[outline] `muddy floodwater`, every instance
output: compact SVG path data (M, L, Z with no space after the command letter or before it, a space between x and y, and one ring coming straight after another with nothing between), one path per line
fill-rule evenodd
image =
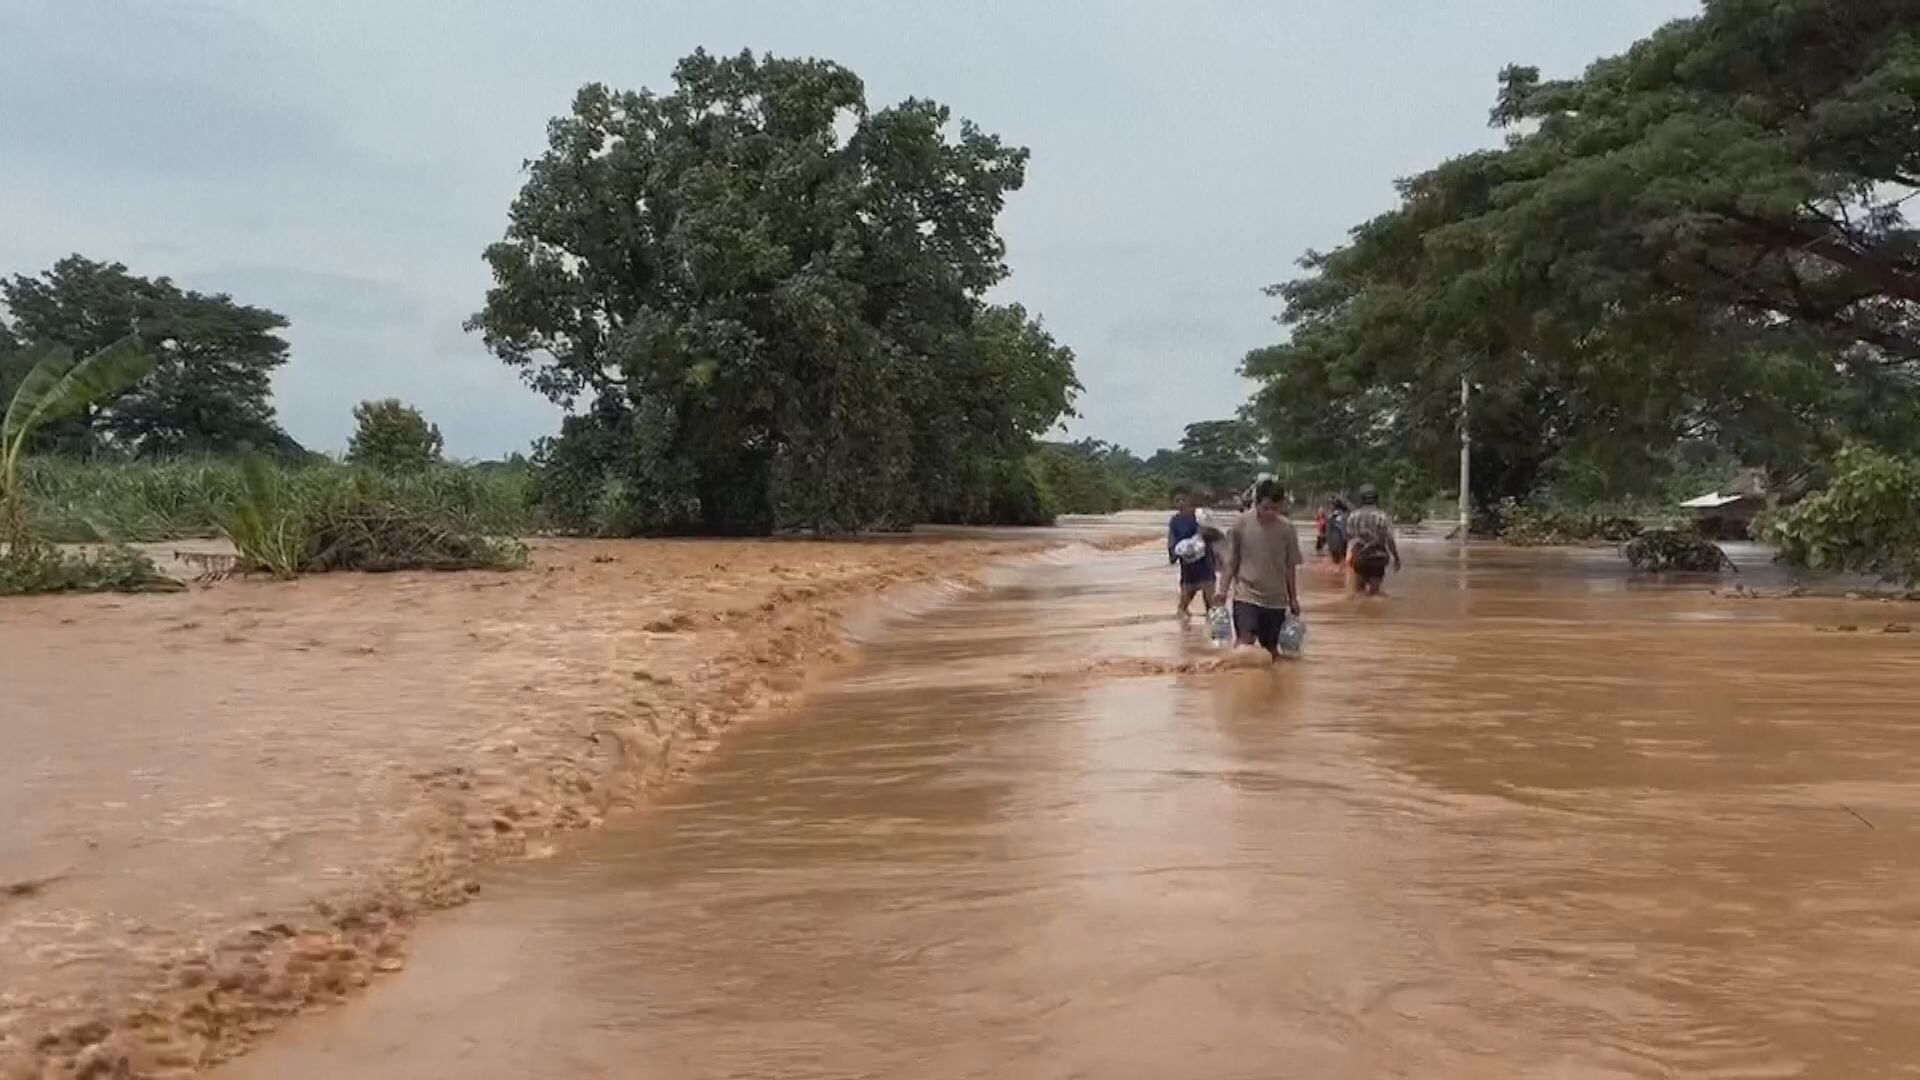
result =
M1170 573L1157 551L1078 552L1010 568L981 587L907 619L864 621L865 657L791 713L737 730L690 783L552 856L495 871L481 901L429 924L401 972L355 1002L296 1024L221 1075L264 1078L789 1077L1872 1077L1920 1075L1920 636L1887 631L1913 608L1872 602L1746 600L1628 581L1611 554L1453 549L1420 545L1385 603L1345 605L1325 572L1308 573L1308 656L1272 669L1212 671L1203 629L1170 621Z

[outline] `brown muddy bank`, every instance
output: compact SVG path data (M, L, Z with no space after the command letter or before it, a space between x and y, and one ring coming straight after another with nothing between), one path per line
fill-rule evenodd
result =
M236 581L171 597L55 597L0 606L0 727L9 749L0 766L0 902L0 1077L185 1073L232 1056L288 1016L336 1001L404 963L402 947L414 915L463 903L478 890L474 869L499 857L542 857L558 831L587 826L685 771L730 723L792 697L810 670L845 654L838 623L846 606L894 583L962 577L972 568L1072 539L1072 535L1023 533L848 542L714 541L548 542L535 545L533 570L512 574L345 576L280 583ZM1095 543L1133 542L1137 532L1091 535Z

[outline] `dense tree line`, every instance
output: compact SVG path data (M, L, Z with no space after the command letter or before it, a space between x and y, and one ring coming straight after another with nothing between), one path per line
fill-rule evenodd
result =
M1095 439L1043 443L1029 461L1042 496L1056 512L1090 514L1167 506L1174 492L1186 489L1203 502L1230 504L1268 468L1266 453L1255 426L1244 419L1201 421L1187 425L1177 448L1162 449L1143 459L1123 447Z
M1903 208L1920 186L1920 8L1902 0L1708 0L1700 16L1675 22L1575 78L1554 81L1518 65L1503 72L1491 120L1509 133L1504 148L1462 156L1401 182L1398 206L1355 228L1344 247L1305 256L1302 276L1271 291L1284 301L1289 341L1248 355L1244 371L1261 383L1251 411L1283 459L1314 469L1332 487L1365 477L1423 495L1453 486L1460 380L1469 382L1475 496L1485 504L1551 492L1594 499L1651 490L1681 461L1717 456L1767 468L1777 479L1808 471L1849 441L1909 452L1920 445L1920 241Z

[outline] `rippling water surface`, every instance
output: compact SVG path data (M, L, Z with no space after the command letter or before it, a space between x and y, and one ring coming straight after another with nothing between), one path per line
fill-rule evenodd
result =
M290 1030L230 1074L263 1077L1869 1077L1920 1073L1920 636L1878 632L1903 609L1871 603L1720 599L1697 587L1633 586L1608 555L1454 549L1421 547L1388 601L1355 607L1337 597L1330 574L1308 574L1308 657L1273 669L1213 671L1203 628L1171 621L1170 574L1155 551L1088 552L1029 565L906 621L873 628L865 659L794 715L746 728L683 790L551 859L506 870L477 905L430 925L405 972L355 1003Z

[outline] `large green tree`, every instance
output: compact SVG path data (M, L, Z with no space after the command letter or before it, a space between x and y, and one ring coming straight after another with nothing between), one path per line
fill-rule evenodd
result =
M951 445L933 426L954 421L941 413L978 403L999 345L980 295L1007 274L995 222L1007 195L1022 185L1026 155L924 99L871 111L857 76L830 62L696 53L677 66L671 93L621 92L590 84L549 128L549 142L512 207L506 237L486 252L496 283L472 323L493 351L557 403L595 398L593 418L572 432L622 430L640 461L615 469L643 527L739 532L789 525L830 530L907 524L922 510L921 485L945 495L965 483L932 457ZM1069 384L1043 376L1031 382L1059 387L1052 416L1066 409Z
M440 430L418 410L397 399L362 401L354 407L355 429L349 440L347 460L386 473L417 472L441 463L444 441Z
M14 335L24 343L65 345L80 355L98 351L128 335L135 335L154 359L153 371L127 392L89 408L84 415L48 430L56 447L83 450L109 443L140 455L161 456L192 452L230 452L246 447L264 450L292 449L292 443L276 424L271 399L270 374L287 360L288 345L278 334L288 322L275 312L236 303L230 297L182 290L169 279L133 276L123 264L95 262L76 255L65 258L37 277L18 275L0 282L0 299L11 312Z
M1410 485L1444 486L1451 474L1460 379L1471 382L1476 488L1486 501L1555 485L1595 496L1645 491L1657 482L1675 447L1706 442L1784 473L1798 470L1848 437L1913 444L1918 419L1913 318L1920 280L1914 232L1901 209L1920 173L1920 131L1912 108L1920 81L1920 8L1878 0L1709 0L1701 16L1672 23L1622 56L1599 61L1578 79L1545 83L1528 67L1505 71L1494 122L1513 128L1507 148L1453 160L1402 183L1400 206L1355 230L1348 246L1307 256L1303 278L1280 287L1292 340L1248 356L1246 371L1264 383L1254 411L1282 448L1338 474L1390 474Z
M1185 427L1173 466L1179 480L1216 497L1232 496L1250 486L1264 467L1262 441L1258 427L1238 418L1195 422Z

